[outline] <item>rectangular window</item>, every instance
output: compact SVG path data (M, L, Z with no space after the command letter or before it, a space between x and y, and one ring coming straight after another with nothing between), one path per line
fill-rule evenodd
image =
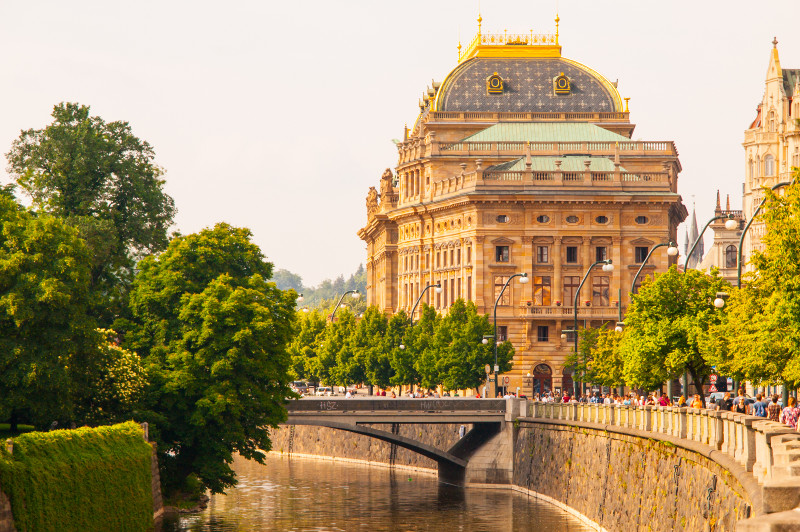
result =
M597 276L593 277L592 296L592 304L596 306L609 306L609 277L605 276Z
M462 284L460 276L456 281L457 291L457 296L459 299L462 298Z
M496 301L509 277L497 276L494 283L494 300ZM500 306L506 306L510 305L510 287L507 287L503 293L502 297L497 304Z
M436 252L436 267L439 268L440 266L440 252Z
M578 246L566 246L566 263L571 264L578 264Z
M450 288L451 304L456 300L455 285L455 279L451 279L450 282Z
M549 262L549 246L537 246L537 262L540 263L545 264Z
M547 306L551 305L551 278L548 276L533 276L533 304L539 306Z
M471 245L467 247L467 264L471 264Z
M495 261L499 263L502 262L510 262L509 246L496 246Z
M468 276L467 279L467 288L466 286L467 292L467 300L471 301L472 299L471 277L472 276Z
M596 249L596 261L602 261L607 260L607 248L604 246L597 246Z
M507 326L497 326L497 342L503 342L507 340L508 339Z
M649 249L645 246L635 246L635 263L640 264L644 262L647 256Z
M448 303L448 285L447 280L444 280L442 284L443 290L442 297L443 295L442 301L443 299L443 306L445 307L449 306Z
M449 253L450 255L449 259L449 263L452 267L455 264L454 259L454 250L451 249Z
M538 342L549 342L549 326L537 326L537 338Z
M564 298L563 305L568 306L574 305L574 299L578 289L580 282L580 276L564 276Z
M461 263L461 250L460 248L456 250L456 254L457 264L460 265Z

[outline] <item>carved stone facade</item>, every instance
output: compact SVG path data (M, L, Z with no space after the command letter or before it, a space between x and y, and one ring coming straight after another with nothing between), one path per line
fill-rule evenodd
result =
M570 370L564 364L573 343L561 338L563 330L572 328L574 291L591 265L600 258L613 259L614 272L604 272L598 265L590 273L579 297L579 326L597 326L616 321L629 302L631 283L645 253L654 245L677 240L677 227L688 215L676 188L681 167L673 141L631 141L634 126L615 86L589 68L561 57L557 34L540 43L507 45L479 33L450 76L426 91L417 120L398 145L399 158L395 171L395 202L386 207L384 184L391 181L385 173L381 182L381 208L358 233L367 245L367 302L389 313L410 309L427 285L441 283L443 292L427 291L424 301L444 313L458 297L473 301L481 313L491 313L500 287L513 273L528 273L529 284L510 283L498 307L498 335L512 341L516 352L509 387L530 394L538 389L571 386ZM550 73L556 61L565 61L571 67L557 70L570 78L572 83L541 82L539 72ZM673 260L664 253L654 253L643 275L666 270ZM466 71L497 73L508 83L490 88L486 77L459 75ZM540 100L549 102L546 113L538 105L524 106ZM479 105L469 99L472 94L481 101Z
M772 187L782 182L790 182L793 177L792 168L800 167L800 95L800 69L785 69L781 67L777 46L777 39L774 39L765 80L765 89L763 97L757 108L756 118L745 132L743 146L745 150L745 179L743 197L743 214L745 220L749 220L764 197L762 187ZM743 264L746 268L751 251L764 249L761 243L765 228L764 224L755 220L745 237L743 249Z

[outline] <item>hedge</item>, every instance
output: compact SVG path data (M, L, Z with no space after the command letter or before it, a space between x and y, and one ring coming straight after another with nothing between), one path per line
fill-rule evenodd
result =
M8 454L5 444L0 445L0 485L10 500L16 528L20 532L48 532L56 530L60 532L123 531L146 531L153 527L153 508L151 488L151 447L143 438L141 426L133 421L122 424L92 428L27 433L14 438L13 453Z

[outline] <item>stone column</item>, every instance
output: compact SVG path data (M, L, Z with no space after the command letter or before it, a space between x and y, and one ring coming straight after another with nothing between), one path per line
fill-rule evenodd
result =
M552 305L556 300L564 302L562 301L563 293L563 283L561 267L562 267L562 254L561 237L556 236L554 240L553 251L553 272L551 300ZM556 332L560 335L561 334L560 329Z

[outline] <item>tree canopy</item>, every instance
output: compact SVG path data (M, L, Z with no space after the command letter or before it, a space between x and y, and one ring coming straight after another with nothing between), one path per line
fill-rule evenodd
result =
M195 474L205 488L217 493L236 483L230 466L234 452L261 462L270 445L268 429L285 420L284 399L293 395L288 386L291 357L287 348L293 332L297 294L292 290L283 292L267 280L273 268L251 240L249 230L218 224L197 234L175 237L163 253L143 260L131 292L132 320L127 323L126 342L142 355L151 377L144 416L153 421L162 465L170 482L167 490L181 488L189 475Z
M726 320L715 328L715 345L718 355L714 360L719 369L737 378L763 384L788 384L793 387L800 385L800 315L800 243L797 236L800 232L800 187L796 183L785 188L783 196L765 188L766 202L760 217L767 227L762 236L763 251L754 252L751 262L758 272L746 275L741 289L733 291L725 306L728 310ZM795 169L795 183L800 175L800 170Z
M66 220L78 229L92 251L92 281L117 311L131 277L134 261L142 256L163 250L168 242L167 232L175 213L174 201L163 190L162 169L154 163L155 155L151 145L135 136L126 121L107 122L98 116L90 116L90 107L74 103L59 103L52 112L53 122L44 128L23 130L6 155L9 163L8 169L18 185L31 196L35 208Z
M686 371L691 375L699 394L712 369L714 355L709 338L712 326L720 323L724 312L713 305L717 292L728 291L731 286L717 274L716 270L709 275L697 270L680 271L673 265L667 272L656 275L655 280L646 280L632 301L625 318L625 332L619 344L620 356L623 362L623 374L625 382L632 386L648 389L658 388L663 382L676 378Z

